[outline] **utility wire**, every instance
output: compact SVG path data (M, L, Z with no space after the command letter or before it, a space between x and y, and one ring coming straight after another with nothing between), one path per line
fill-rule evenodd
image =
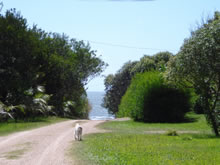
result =
M104 42L94 41L88 40L84 40L82 41L87 41L87 42L96 44L109 46L116 47L126 48L133 49L148 50L164 51L178 51L176 50L172 50L164 49L154 48L140 47L133 46L121 44L110 43ZM76 39L79 40L81 39Z

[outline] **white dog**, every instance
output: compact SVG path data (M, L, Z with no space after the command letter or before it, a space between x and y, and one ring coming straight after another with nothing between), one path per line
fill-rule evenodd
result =
M74 133L75 140L81 141L82 139L82 130L83 128L78 124L80 123L76 123Z

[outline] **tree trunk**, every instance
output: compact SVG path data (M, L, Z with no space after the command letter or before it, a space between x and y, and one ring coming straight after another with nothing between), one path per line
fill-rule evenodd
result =
M216 119L214 112L215 107L210 108L210 106L208 100L209 99L205 99L205 109L207 117L211 125L216 136L219 136L218 126L219 127L217 122Z
M211 111L210 114L210 118L213 130L216 136L219 136L218 125L216 121L215 116Z

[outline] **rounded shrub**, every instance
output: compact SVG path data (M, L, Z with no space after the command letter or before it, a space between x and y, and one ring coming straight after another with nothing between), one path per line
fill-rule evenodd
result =
M136 75L132 80L130 85L127 90L124 96L123 96L119 106L119 112L117 113L117 117L122 117L127 116L132 118L135 120L139 121L143 120L143 113L145 97L146 93L148 93L149 90L154 87L160 86L163 84L163 80L162 77L159 72L151 71L153 72L148 72L137 74Z
M148 93L145 94L145 99L143 113L143 120L146 122L180 122L184 120L184 117L186 113L190 111L190 96L187 92L180 89L173 88L167 85L161 85L161 86L154 88L154 87L150 89Z
M181 122L184 118L185 114L190 111L191 104L190 99L190 93L185 90L175 88L168 85L164 82L162 75L158 72L145 72L147 73L137 74L132 80L131 84L122 99L119 107L119 111L117 115L118 117L128 116L132 118L137 121L152 122Z

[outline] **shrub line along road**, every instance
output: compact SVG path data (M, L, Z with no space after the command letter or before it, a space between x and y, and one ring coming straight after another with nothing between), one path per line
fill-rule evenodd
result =
M97 125L105 121L103 120L96 121L88 120L71 120L66 121L47 126L28 131L21 132L12 134L7 136L0 137L0 165L46 165L44 164L51 165L65 165L74 164L74 161L70 159L67 154L72 145L74 140L73 136L73 132L74 126L76 122L80 122L83 128L83 135L91 133L101 132L103 131L95 127Z

